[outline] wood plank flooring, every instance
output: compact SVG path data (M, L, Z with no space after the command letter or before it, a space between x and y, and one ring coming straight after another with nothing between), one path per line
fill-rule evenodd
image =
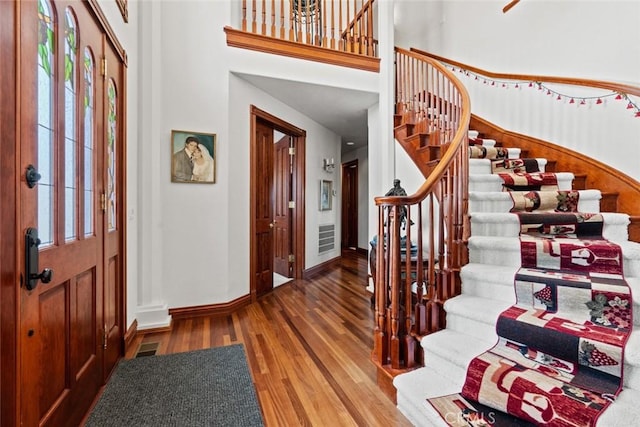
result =
M228 316L214 317L200 317L175 321L170 332L143 334L139 333L126 357L133 358L141 342L159 342L157 354L166 354L240 343L244 344L266 426L407 426L411 425L376 385L376 368L371 361L373 320L374 312L370 305L370 297L365 289L367 278L366 259L351 252L344 252L340 265L309 280L299 280L282 285L256 302Z

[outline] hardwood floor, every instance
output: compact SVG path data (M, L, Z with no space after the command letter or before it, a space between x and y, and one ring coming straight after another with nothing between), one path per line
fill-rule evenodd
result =
M309 280L297 280L281 286L252 304L228 316L218 317L200 317L175 321L171 332L138 334L127 357L134 357L140 343L159 342L157 354L166 354L239 343L244 344L266 426L407 426L411 425L376 385L376 368L371 361L373 318L374 312L370 305L370 296L365 290L367 275L366 259L351 252L345 252L340 265Z

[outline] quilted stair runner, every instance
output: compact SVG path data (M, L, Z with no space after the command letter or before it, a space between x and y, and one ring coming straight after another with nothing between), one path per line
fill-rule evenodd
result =
M519 215L522 230L521 245L522 266L515 276L516 304L501 314L497 321L498 344L471 361L462 393L428 400L443 417L457 409L463 415L459 418L477 421L484 420L489 426L501 420L513 423L518 419L551 426L591 426L621 388L623 351L629 335L631 322L630 290L622 275L622 259L620 247L602 238L602 215L573 213L524 213ZM449 425L461 425L457 419ZM517 417L509 420L508 413Z
M423 338L425 367L394 378L398 407L415 425L422 426L597 426L634 425L640 416L640 338L632 324L640 324L631 314L639 306L632 298L632 288L640 292L640 245L627 240L628 217L623 214L599 212L600 191L596 190L572 190L573 173L565 172L545 172L547 160L521 158L518 149L497 147L495 141L479 139L470 132L470 208L472 235L469 242L470 262L461 272L463 294L446 302L447 329Z

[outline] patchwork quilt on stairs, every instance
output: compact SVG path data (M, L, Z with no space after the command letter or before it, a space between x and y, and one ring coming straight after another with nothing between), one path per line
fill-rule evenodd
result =
M499 338L495 346L471 361L461 393L427 400L450 426L593 426L600 415L621 390L624 348L631 331L632 319L631 291L624 279L621 248L602 237L603 220L601 215L572 212L520 212L519 216L521 225L521 264L514 281L516 304L500 314L496 327Z

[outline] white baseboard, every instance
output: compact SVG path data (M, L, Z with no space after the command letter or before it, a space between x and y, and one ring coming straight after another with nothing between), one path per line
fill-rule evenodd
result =
M170 327L171 323L171 317L168 313L168 306L164 304L162 305L156 305L138 306L136 313L136 318L138 322L138 330Z

